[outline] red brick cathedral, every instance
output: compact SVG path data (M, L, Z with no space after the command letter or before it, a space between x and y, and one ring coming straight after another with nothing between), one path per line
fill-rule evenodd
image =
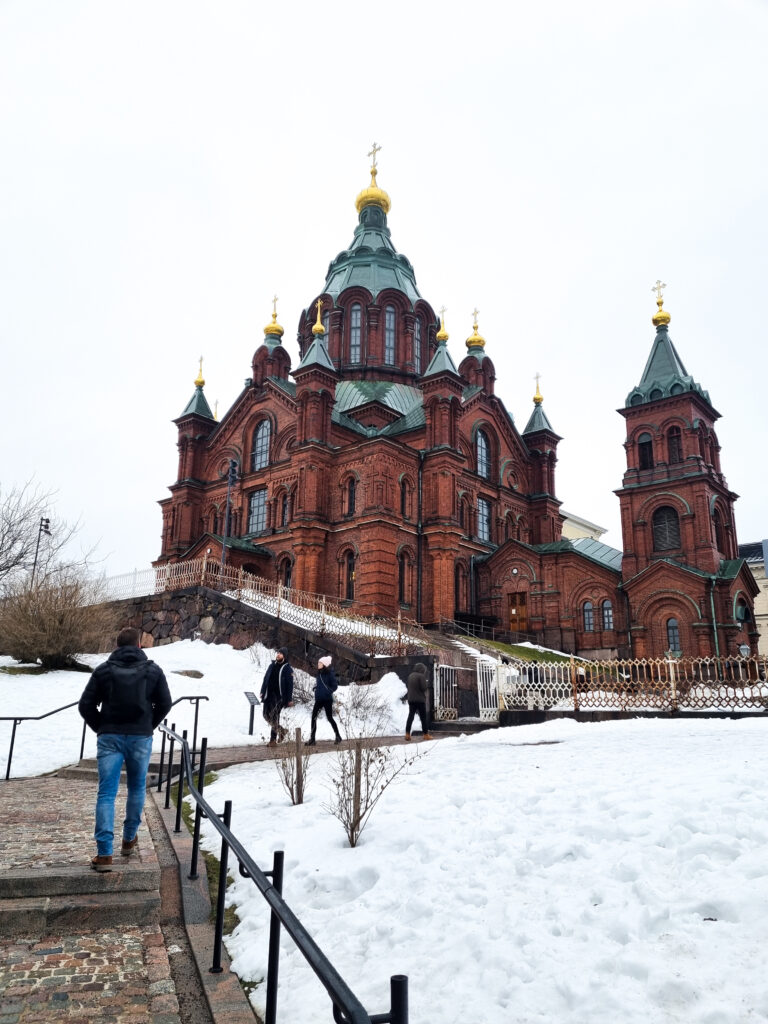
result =
M162 553L157 564L225 553L227 563L302 590L323 593L364 611L393 615L399 610L425 624L481 617L509 630L533 634L547 646L588 655L657 656L670 649L692 655L733 654L745 642L758 649L752 608L758 585L738 553L732 494L721 471L715 411L705 390L687 373L667 331L670 317L657 290L656 336L642 377L625 402L627 467L619 494L624 553L589 538L566 540L555 481L558 442L537 387L532 415L521 433L495 390L496 374L476 322L458 369L448 349L444 320L419 293L412 264L394 248L387 221L391 199L376 183L375 152L370 185L357 196L358 223L351 243L330 264L323 289L302 312L298 326L299 364L292 369L275 310L252 360L252 373L230 410L217 422L204 395L201 371L191 400L178 419L178 478L163 501Z

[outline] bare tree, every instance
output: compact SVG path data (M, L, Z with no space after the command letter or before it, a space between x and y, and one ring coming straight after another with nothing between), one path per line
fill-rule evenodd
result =
M303 804L309 770L311 753L313 748L306 746L302 741L300 728L296 727L294 731L293 741L289 740L283 749L283 755L275 761L276 766L280 780L293 805Z
M0 486L0 588L4 588L24 576L30 578L34 565L36 581L45 580L53 573L76 566L86 567L91 552L69 560L63 558L63 552L79 529L79 523L69 524L55 517L52 492L45 491L31 480L22 485L3 490Z

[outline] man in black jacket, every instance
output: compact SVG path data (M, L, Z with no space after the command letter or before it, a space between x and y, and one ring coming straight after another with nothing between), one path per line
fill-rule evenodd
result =
M79 702L79 712L90 728L98 734L97 753L99 784L95 813L95 837L98 855L91 860L91 867L98 872L112 871L115 805L122 767L125 762L128 789L122 835L121 854L129 857L134 851L146 793L146 778L152 746L152 734L171 708L172 701L164 674L158 665L148 660L139 645L140 635L137 629L128 626L118 633L117 648L108 659L94 670Z
M268 668L260 692L260 696L263 703L263 717L270 727L270 737L269 746L275 746L279 739L283 739L285 731L280 725L280 714L283 707L293 706L293 688L294 680L292 667L287 663L288 651L284 648L279 648L276 653L275 658Z

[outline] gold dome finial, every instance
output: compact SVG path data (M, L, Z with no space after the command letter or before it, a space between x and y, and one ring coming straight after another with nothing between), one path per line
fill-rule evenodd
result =
M276 305L278 300L277 295L273 295L273 305L272 322L266 325L264 329L265 336L273 336L282 337L284 333L284 329L277 321Z
M447 342L449 338L449 335L445 328L444 315L446 311L446 307L444 306L439 310L440 316L440 321L441 325L439 330L436 335L436 340L440 343Z
M317 318L315 323L312 328L312 332L314 336L319 337L325 334L325 329L322 322L321 314L323 303L323 299L317 299Z
M194 382L195 386L201 388L205 385L205 381L203 377L202 372L203 357L201 355L199 358L199 370L198 375Z
M216 399L214 405L214 420L218 422L218 403L219 405L218 399Z
M543 397L540 391L539 383L541 375L538 373L535 374L536 386L536 392L533 399L535 405L541 405L543 402Z
M363 208L370 206L378 206L387 214L391 207L391 200L387 193L378 187L376 180L378 171L376 163L376 155L382 148L374 142L372 148L368 155L372 157L371 176L371 182L368 188L362 190L357 196L355 205L359 214Z
M668 325L671 319L670 314L663 309L663 301L662 290L668 286L657 278L657 281L651 290L657 294L657 305L658 309L656 314L652 318L652 323L657 327L661 325Z
M473 319L473 334L465 340L468 349L475 348L484 348L485 344L485 340L478 332L478 324L477 319L480 311L475 308L472 313Z

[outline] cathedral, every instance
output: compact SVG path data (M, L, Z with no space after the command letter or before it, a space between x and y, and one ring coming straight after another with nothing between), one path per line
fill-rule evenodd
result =
M358 221L351 244L331 261L323 288L299 316L299 363L292 369L275 305L244 388L220 422L206 400L201 367L191 400L175 422L178 428L178 475L162 505L162 551L156 565L208 556L299 590L324 594L364 614L403 615L432 626L444 620L479 621L585 657L652 657L671 651L700 656L734 656L745 642L758 652L753 607L758 588L737 547L734 501L721 469L715 423L719 416L706 392L685 369L669 334L670 314L663 308L662 285L657 283L656 333L645 368L624 402L626 469L619 490L623 552L587 537L566 540L555 481L558 442L537 384L531 415L521 432L496 391L496 373L476 321L458 368L449 350L444 320L420 294L412 264L394 248L388 224L390 196L378 186L375 146L370 185L356 196Z

